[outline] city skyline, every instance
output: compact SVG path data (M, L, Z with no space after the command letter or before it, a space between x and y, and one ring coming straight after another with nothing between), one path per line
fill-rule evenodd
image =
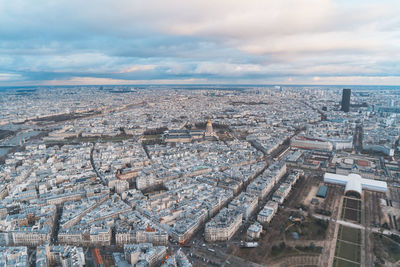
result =
M397 60L400 54L400 20L399 16L400 4L396 1L344 1L340 0L262 1L214 1L148 1L144 2L119 0L111 2L77 1L63 1L55 3L50 1L0 1L0 23L5 26L0 29L0 86L59 85L178 84L254 84L365 85L400 85L400 67Z

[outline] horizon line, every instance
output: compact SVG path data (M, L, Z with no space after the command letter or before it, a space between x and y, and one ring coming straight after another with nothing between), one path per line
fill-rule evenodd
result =
M378 85L370 84L372 85L364 84L278 84L280 83L272 84L262 84L240 83L192 83L194 84L182 83L171 84L167 83L166 84L154 83L149 83L147 84L73 84L69 85L65 84L55 85L0 85L0 88L10 88L33 87L81 87L100 86L98 87L105 86L308 86L312 87L319 86L345 87L395 87L400 86L400 84L396 85Z

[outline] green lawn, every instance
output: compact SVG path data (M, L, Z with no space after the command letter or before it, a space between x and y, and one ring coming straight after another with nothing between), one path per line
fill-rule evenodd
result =
M357 229L344 226L340 225L339 228L339 232L338 239L354 243L361 244L361 233L360 229Z
M360 267L360 264L356 264L351 262L336 258L334 258L333 267Z
M160 134L156 134L158 135L143 135L143 138L148 139L159 139L163 136Z
M389 237L384 235L374 234L373 233L374 245L374 249L376 256L380 256L380 257L388 260L391 262L395 262L400 260L400 244L396 242Z
M345 259L347 259L351 261L360 263L361 257L361 249L359 245L357 245L345 242L338 240L336 246L335 256Z
M48 145L57 144L62 145L66 144L85 143L99 142L103 143L108 142L115 142L132 139L133 137L134 136L126 135L117 135L119 136L99 137L85 137L71 138L60 140L55 140L47 141L44 143Z

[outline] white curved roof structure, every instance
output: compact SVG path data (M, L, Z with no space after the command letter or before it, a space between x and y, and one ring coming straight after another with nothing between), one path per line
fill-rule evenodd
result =
M350 192L358 192L361 196L363 190L368 190L381 192L385 193L387 190L387 183L382 181L375 180L362 178L360 175L356 174L342 175L330 173L325 173L324 178L324 182L328 183L337 184L345 186L345 193Z
M355 174L351 174L346 177L347 178L348 178L345 188L345 193L349 192L350 191L357 192L361 197L362 193L362 177L359 175Z

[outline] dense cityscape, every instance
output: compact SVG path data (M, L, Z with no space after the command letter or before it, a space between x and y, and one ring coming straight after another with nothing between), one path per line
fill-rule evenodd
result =
M104 86L20 87L0 89L0 266L280 266L398 266L400 258L400 169L399 160L400 92L396 87L280 86Z
M368 267L400 267L400 0L144 0L0 0L0 267Z

